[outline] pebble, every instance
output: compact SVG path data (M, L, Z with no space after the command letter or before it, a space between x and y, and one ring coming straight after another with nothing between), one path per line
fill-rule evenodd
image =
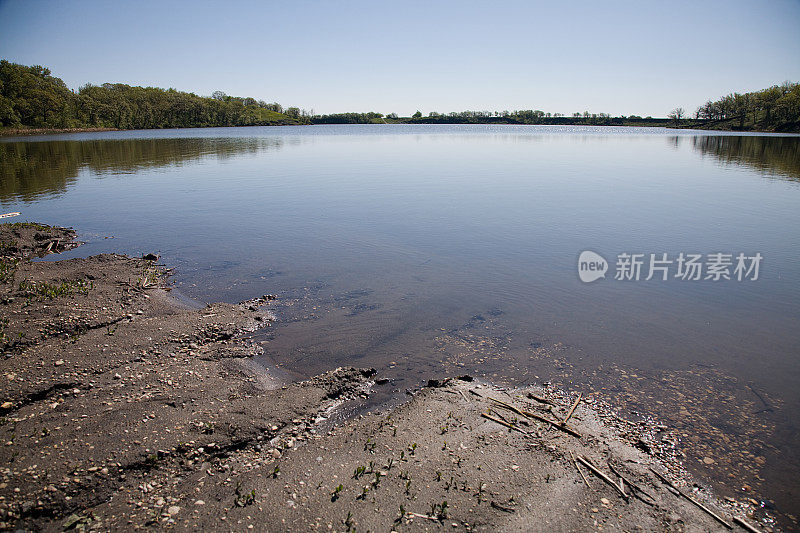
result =
M205 505L205 502L202 500L196 500L194 503L194 505L199 505L197 506Z
M173 516L177 515L180 511L180 507L178 506L170 506L167 511L169 515Z
M57 366L62 366L64 364L64 360L62 359L58 359L60 360L55 361L54 365Z

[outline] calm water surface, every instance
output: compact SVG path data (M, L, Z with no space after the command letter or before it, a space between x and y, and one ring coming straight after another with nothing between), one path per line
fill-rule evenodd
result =
M108 252L159 252L185 293L203 301L237 301L268 293L279 293L278 323L265 334L266 364L301 378L341 365L374 366L393 379L392 390L404 390L433 375L467 373L514 384L552 382L597 394L632 416L651 416L677 430L688 467L714 479L722 492L737 492L747 483L782 511L798 513L800 420L800 137L759 135L710 135L706 132L632 128L473 126L318 126L119 132L8 139L0 141L0 201L3 211L22 211L22 219L75 227L87 245L64 255L74 256ZM614 260L619 253L762 253L760 280L753 282L613 281ZM588 248L612 262L607 280L581 284L576 268L578 254Z

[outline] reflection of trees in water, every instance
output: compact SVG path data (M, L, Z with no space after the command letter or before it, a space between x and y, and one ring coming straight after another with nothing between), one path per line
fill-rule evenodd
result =
M43 195L61 193L75 181L80 170L85 167L97 174L131 173L144 169L177 166L209 157L226 159L245 154L253 154L270 149L279 149L284 141L279 138L163 138L156 139L14 142L0 143L0 202L4 203L17 200L32 201Z
M796 137L758 136L699 136L692 138L693 148L704 155L711 154L724 164L745 165L762 171L782 175L796 180L800 179L800 138Z

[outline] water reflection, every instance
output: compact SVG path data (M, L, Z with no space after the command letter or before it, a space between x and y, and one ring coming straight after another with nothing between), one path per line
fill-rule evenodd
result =
M62 193L75 181L81 169L86 168L98 175L117 173L134 173L144 169L179 166L211 157L221 160L282 147L284 139L276 138L177 138L71 141L11 142L0 142L0 203L8 203L12 201L34 201L39 198Z
M699 136L691 138L693 148L703 155L712 155L725 165L741 165L753 168L765 173L770 173L791 178L795 180L800 179L800 143L796 137L787 137L769 136L765 137L751 136ZM684 139L677 137L673 137L675 144Z

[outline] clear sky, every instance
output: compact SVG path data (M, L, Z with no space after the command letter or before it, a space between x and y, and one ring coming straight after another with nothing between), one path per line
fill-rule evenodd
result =
M358 111L406 114L435 111L537 109L568 114L579 111L664 116L677 105L693 111L699 104L731 92L755 90L788 80L800 82L800 0L584 1L379 1L200 1L0 0L0 58L20 63L45 65L74 89L85 83L117 82L175 88L209 96L215 89L324 113Z

